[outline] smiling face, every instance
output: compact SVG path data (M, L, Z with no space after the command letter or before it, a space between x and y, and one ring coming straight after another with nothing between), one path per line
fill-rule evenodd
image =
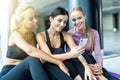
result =
M61 31L66 27L68 19L68 16L66 15L57 15L57 16L53 18L51 17L50 16L51 28L52 26L55 30L60 32Z
M74 25L74 27L78 29L83 29L81 28L85 27L85 23L86 17L83 13L82 11L76 10L77 11L72 11L70 15L71 20L73 25Z

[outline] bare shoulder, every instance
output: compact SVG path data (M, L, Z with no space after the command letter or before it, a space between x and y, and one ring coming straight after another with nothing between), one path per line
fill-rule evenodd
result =
M8 45L15 45L15 40L19 40L19 39L23 38L21 34L17 31L13 31L15 32L12 32L10 36L9 35Z
M14 31L13 33L12 31L10 38L12 38L14 40L21 39L22 38L23 40L23 34L22 33L18 31Z
M36 34L36 38L38 39L39 38L45 39L45 31L41 32L40 32Z
M40 32L35 35L37 36L41 36L42 38L45 34L45 32Z
M22 36L20 32L16 31L15 31L11 33L11 36Z
M70 37L72 35L70 33L66 32L62 32L63 36Z
M70 39L72 37L70 33L66 32L62 32L63 36L65 40Z

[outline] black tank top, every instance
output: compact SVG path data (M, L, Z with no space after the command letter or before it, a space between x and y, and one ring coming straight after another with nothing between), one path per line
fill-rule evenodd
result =
M47 42L47 44L49 48L53 55L54 54L60 54L65 52L64 47L65 43L64 38L61 32L60 33L60 39L61 43L60 41L60 47L58 48L53 48L51 45L49 36L47 31L45 31Z

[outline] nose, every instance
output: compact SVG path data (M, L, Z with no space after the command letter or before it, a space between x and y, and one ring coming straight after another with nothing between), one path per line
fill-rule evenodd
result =
M63 26L64 26L64 22L61 22L60 25Z
M76 24L80 23L78 22L80 21L76 20Z
M34 22L38 23L37 22L39 21L35 18L34 17Z

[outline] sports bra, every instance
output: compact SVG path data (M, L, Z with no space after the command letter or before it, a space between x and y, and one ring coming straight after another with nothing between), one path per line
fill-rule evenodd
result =
M53 48L51 45L49 36L47 31L45 31L47 42L47 44L49 48L53 55L54 54L60 54L65 52L64 47L65 43L64 38L61 32L60 33L60 39L61 43L60 41L60 47L58 48Z
M16 46L8 46L7 54L6 57L9 58L22 60L28 56L25 52L18 47Z
M24 59L29 55L21 49L15 45L16 46L8 46L7 53L6 57L8 58L15 59L23 60ZM35 33L33 33L34 35L35 38Z

